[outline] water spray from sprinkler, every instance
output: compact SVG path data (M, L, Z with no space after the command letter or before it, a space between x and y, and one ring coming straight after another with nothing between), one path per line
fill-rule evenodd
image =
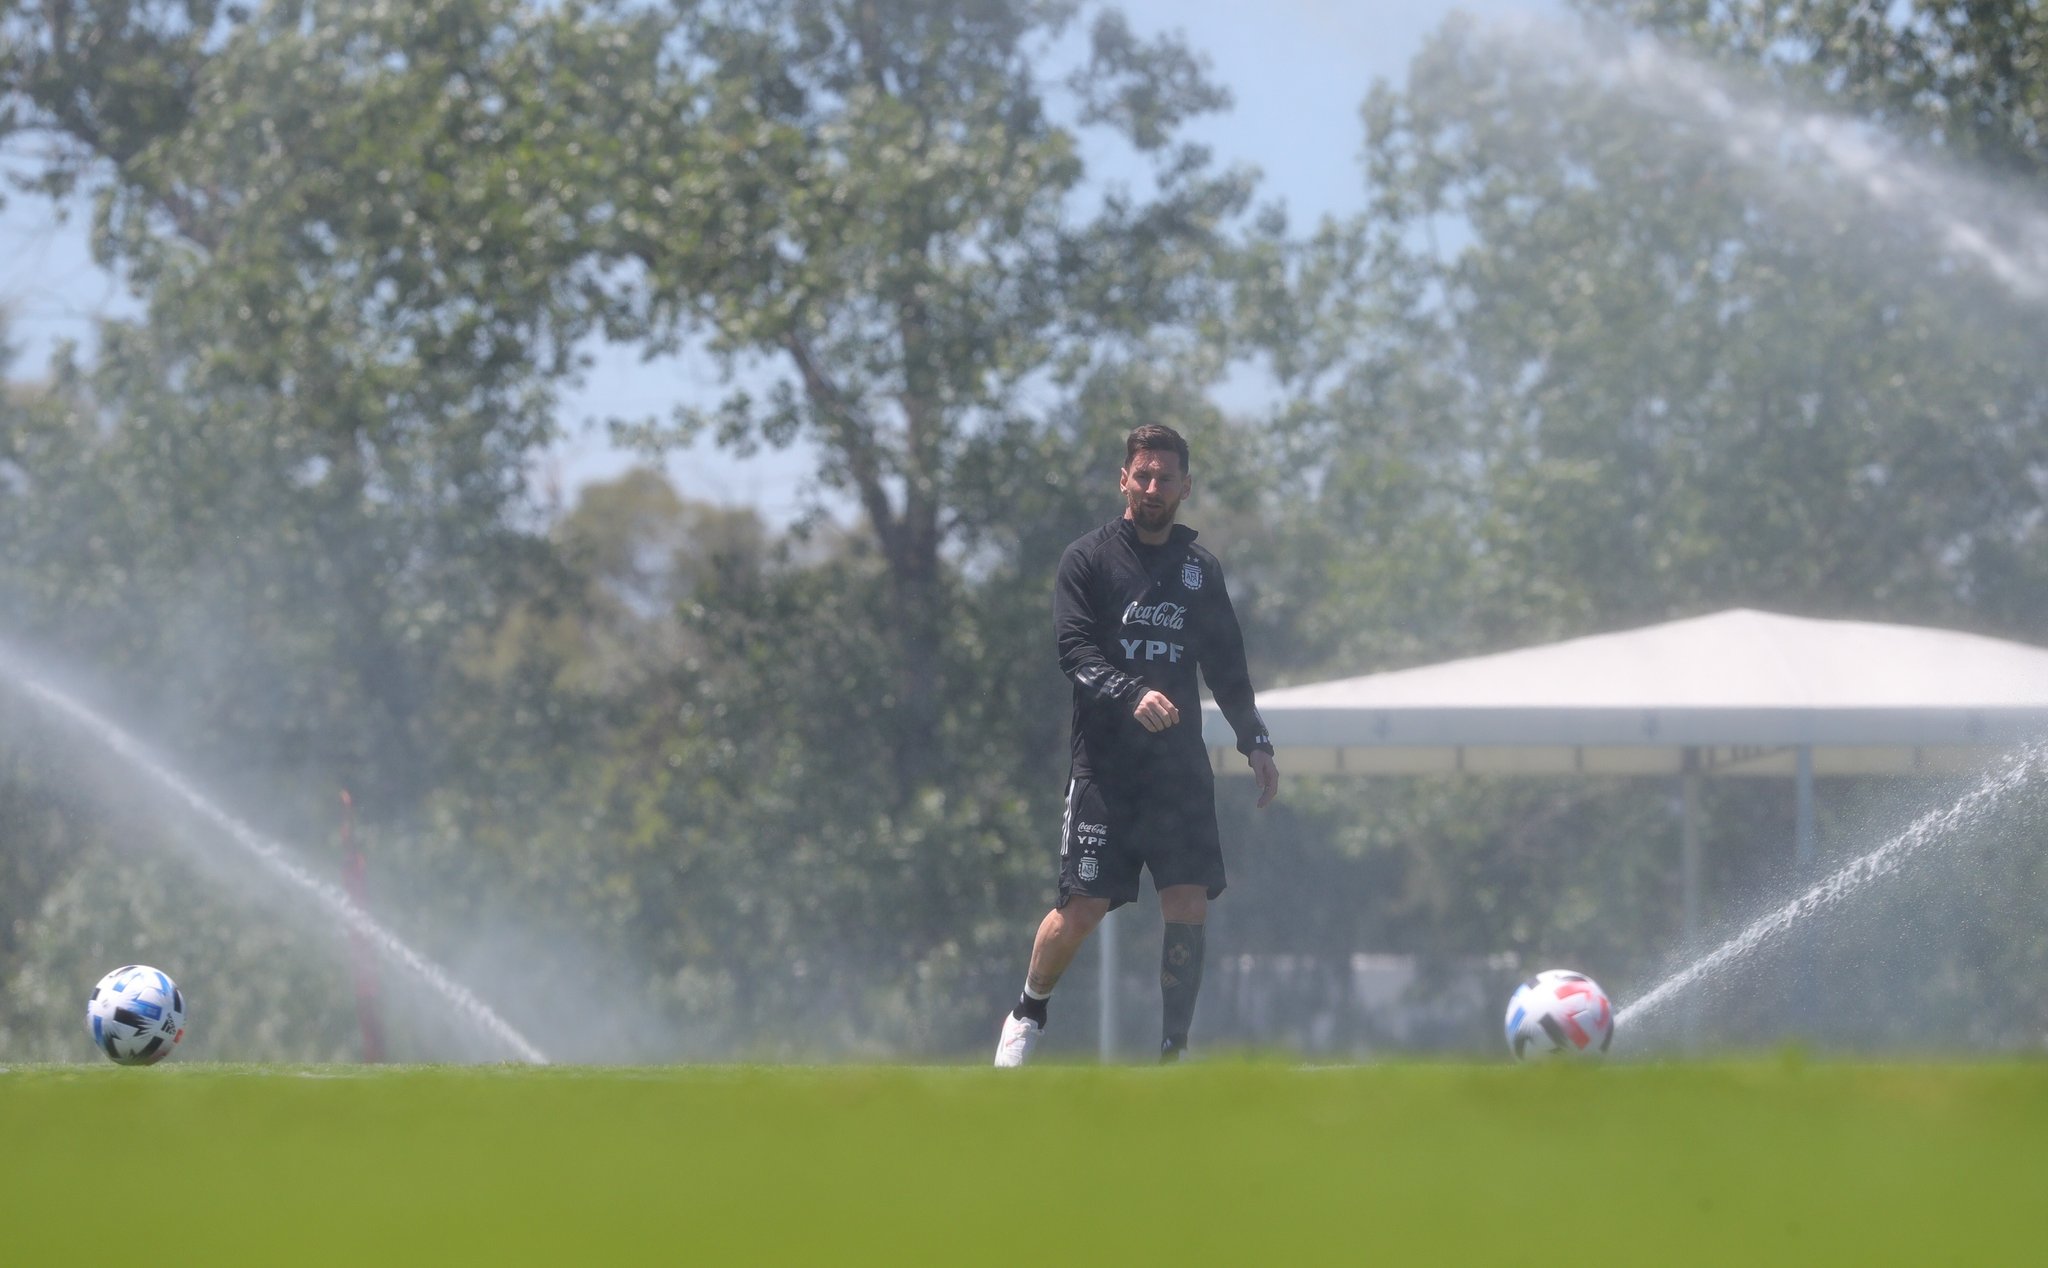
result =
M15 655L0 646L0 676L10 680L28 697L72 719L112 752L212 824L272 874L284 879L313 900L352 936L368 941L386 958L404 968L497 1039L520 1060L534 1064L549 1064L548 1056L437 963L420 953L378 922L337 884L323 879L293 860L282 846L236 818L155 757L124 730L26 669Z
M1875 881L1895 873L1915 853L1981 820L2012 793L2037 778L2048 764L2048 754L2041 746L2029 744L2012 753L1976 787L1948 807L1927 812L1887 842L1837 870L1795 898L1758 919L1718 947L1664 980L1638 999L1620 1009L1615 1018L1617 1031L1638 1019L1652 1016L1679 993L1779 939L1798 922L1837 904Z

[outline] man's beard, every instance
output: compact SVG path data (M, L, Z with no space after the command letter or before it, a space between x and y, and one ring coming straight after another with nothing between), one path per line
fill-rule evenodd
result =
M1157 531L1168 527L1173 523L1177 508L1178 502L1148 509L1144 504L1133 504L1131 508L1133 522L1140 528L1149 531Z

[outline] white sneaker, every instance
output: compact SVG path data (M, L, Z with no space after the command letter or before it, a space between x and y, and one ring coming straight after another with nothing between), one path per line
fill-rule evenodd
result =
M1017 1017L1012 1013L1005 1017L993 1065L999 1068L1023 1067L1044 1030L1038 1021Z

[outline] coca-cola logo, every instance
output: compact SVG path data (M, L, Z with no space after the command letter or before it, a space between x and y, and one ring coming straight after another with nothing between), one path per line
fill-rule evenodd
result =
M1178 630L1184 628L1187 609L1182 605L1166 602L1142 606L1133 600L1123 613L1123 625L1143 625Z

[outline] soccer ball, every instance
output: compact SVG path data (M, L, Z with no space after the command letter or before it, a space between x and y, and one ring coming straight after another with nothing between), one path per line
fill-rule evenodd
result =
M160 970L144 965L127 965L106 974L92 990L87 1003L87 1025L95 1043L113 1062L125 1065L149 1065L167 1056L184 1035L185 1000L174 982Z
M1543 1056L1596 1057L1606 1052L1613 1038L1613 1010L1607 995L1590 977L1570 970L1553 969L1542 971L1520 984L1511 996L1506 1013L1506 1041L1516 1060L1528 1060Z

